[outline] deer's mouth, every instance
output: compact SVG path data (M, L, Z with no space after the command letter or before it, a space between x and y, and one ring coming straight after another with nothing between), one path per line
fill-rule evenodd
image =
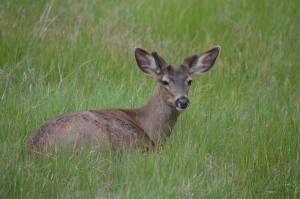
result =
M179 107L176 106L176 108L175 106L176 110L181 111L185 110L187 107L183 108Z

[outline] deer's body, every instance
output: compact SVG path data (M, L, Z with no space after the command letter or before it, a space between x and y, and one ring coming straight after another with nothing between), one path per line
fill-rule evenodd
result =
M51 119L41 126L33 136L29 140L29 144L41 148L52 146L55 142L62 148L75 148L79 147L86 142L92 143L93 146L97 148L117 148L126 146L130 146L134 148L153 148L158 144L159 140L168 137L180 113L179 111L172 109L164 104L165 102L159 94L161 93L159 84L151 100L146 105L136 109L105 109L86 111L67 113Z
M37 130L28 140L28 146L33 147L41 151L47 149L55 144L61 148L79 148L85 143L90 144L96 148L106 148L104 149L127 147L148 149L156 146L163 140L169 136L181 111L187 107L189 103L187 96L189 87L191 82L191 74L206 72L214 63L220 51L220 47L216 47L200 56L193 55L185 59L184 63L179 65L168 65L156 52L150 53L138 48L134 51L137 63L141 70L147 74L154 76L158 81L153 96L147 104L139 108L133 109L105 109L67 113L48 120L41 126Z

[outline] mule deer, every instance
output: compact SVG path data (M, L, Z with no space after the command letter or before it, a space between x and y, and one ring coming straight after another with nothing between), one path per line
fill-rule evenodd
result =
M156 78L157 84L153 96L147 104L139 108L133 109L104 109L67 113L48 120L41 126L37 130L28 140L27 144L37 150L42 151L52 146L56 143L59 148L80 148L84 143L88 143L97 148L105 148L107 149L125 147L147 149L156 147L163 140L169 136L180 113L189 106L188 92L192 81L191 75L205 73L213 66L221 48L217 46L199 56L194 54L184 60L182 64L167 64L164 59L155 52L150 53L140 48L135 48L134 54L138 66L143 72Z

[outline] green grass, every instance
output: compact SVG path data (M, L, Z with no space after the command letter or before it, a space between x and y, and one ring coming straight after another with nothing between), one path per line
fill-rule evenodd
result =
M242 0L205 0L201 1L191 0L162 1L156 0L125 1L95 0L33 1L2 0L0 4L0 77L0 198L7 198L284 198L300 198L300 77L300 1ZM130 152L119 151L105 154L84 149L77 154L64 153L28 158L24 149L24 141L47 118L71 111L110 107L138 107L149 99L156 82L138 70L133 57L133 47L138 46L150 51L156 50L171 63L178 63L193 52L201 53L218 44L222 46L222 52L214 68L208 73L200 77L195 77L190 93L191 107L181 115L171 136L162 149L144 154L140 151Z

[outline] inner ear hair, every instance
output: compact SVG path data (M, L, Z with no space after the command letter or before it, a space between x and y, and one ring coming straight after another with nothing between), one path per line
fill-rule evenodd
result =
M186 58L183 62L183 64L184 64L189 67L193 67L197 62L198 56L197 54L192 54L192 55Z

